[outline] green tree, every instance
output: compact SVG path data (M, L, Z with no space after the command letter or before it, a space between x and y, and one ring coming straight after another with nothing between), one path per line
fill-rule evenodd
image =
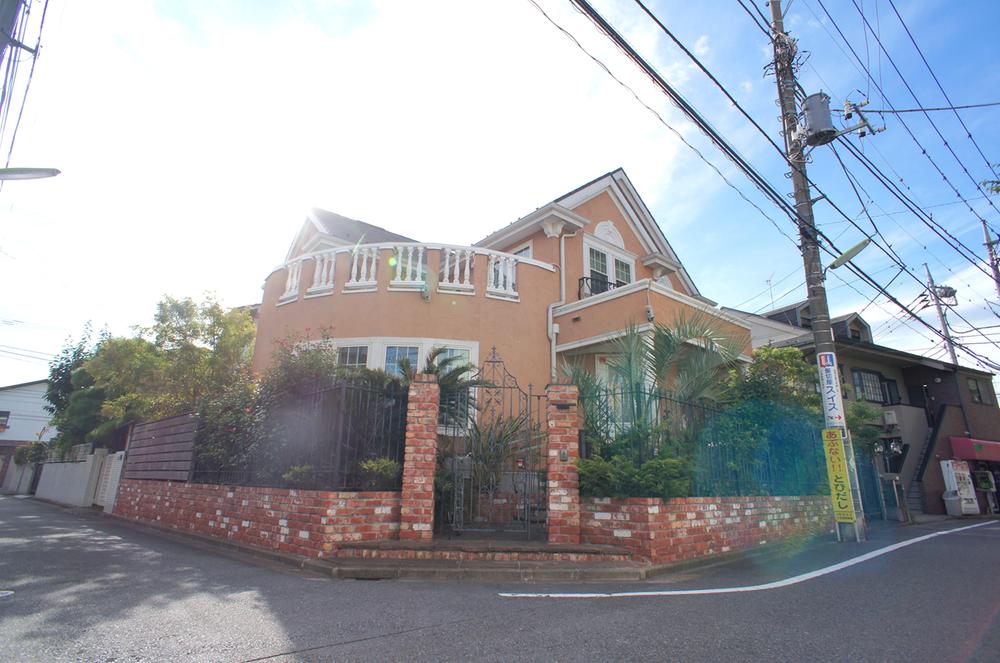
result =
M247 312L240 310L225 311L211 296L199 303L189 298L179 299L166 297L158 305L152 326L136 329L136 336L111 338L104 334L92 348L88 324L79 342L69 343L50 368L49 404L59 431L55 442L63 450L83 442L100 442L108 433L130 421L153 419L195 411L209 399L248 379L255 325Z

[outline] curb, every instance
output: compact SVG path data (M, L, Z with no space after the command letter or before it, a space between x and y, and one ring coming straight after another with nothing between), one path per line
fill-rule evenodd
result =
M521 562L409 560L404 563L388 563L384 560L361 560L349 558L323 560L257 548L161 526L129 520L113 514L101 512L93 515L110 519L125 526L179 542L203 544L207 547L235 555L262 559L337 579L374 580L454 580L488 582L638 582L646 579L650 566L631 562L571 566L565 562Z

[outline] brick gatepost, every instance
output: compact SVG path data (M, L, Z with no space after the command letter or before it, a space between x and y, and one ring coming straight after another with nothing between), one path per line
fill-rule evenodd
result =
M548 451L547 464L548 502L548 543L580 544L581 533L579 483L577 463L579 452L578 388L574 385L549 385L546 390L547 400Z
M434 477L436 466L438 409L439 405L439 389L436 376L428 374L417 374L409 389L406 426L400 513L401 520L399 539L431 539L433 535L434 507Z

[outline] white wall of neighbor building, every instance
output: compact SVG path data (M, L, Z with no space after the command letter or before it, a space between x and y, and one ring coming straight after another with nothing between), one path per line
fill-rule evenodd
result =
M85 460L76 462L48 462L44 464L41 477L35 493L35 497L73 506L90 506L93 502L102 464L107 454L107 449L97 449L94 453L87 456Z
M15 465L12 460L8 466L6 474L3 479L2 490L6 492L10 492L18 494L27 494L33 473L33 466L30 462L24 465Z
M0 388L0 412L10 412L7 428L0 431L0 440L33 442L39 439L39 434L50 421L50 414L44 410L47 385L45 381L30 383ZM50 427L40 439L47 443L57 432L54 427Z

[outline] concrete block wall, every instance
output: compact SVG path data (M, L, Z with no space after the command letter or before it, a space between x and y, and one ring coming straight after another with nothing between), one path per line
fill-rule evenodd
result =
M45 462L41 469L42 473L34 495L39 498L71 506L90 506L93 502L102 465L107 453L107 449L98 449L93 453L85 456L84 460L67 462Z
M287 553L319 558L334 556L338 547L347 542L373 541L399 538L400 494L395 492L337 492L140 480L121 480L113 513L123 518Z
M582 498L581 503L581 540L585 543L625 546L635 557L658 563L671 563L744 550L797 535L829 532L834 528L829 496L754 496L750 497L706 497L676 498L665 501L659 498Z

